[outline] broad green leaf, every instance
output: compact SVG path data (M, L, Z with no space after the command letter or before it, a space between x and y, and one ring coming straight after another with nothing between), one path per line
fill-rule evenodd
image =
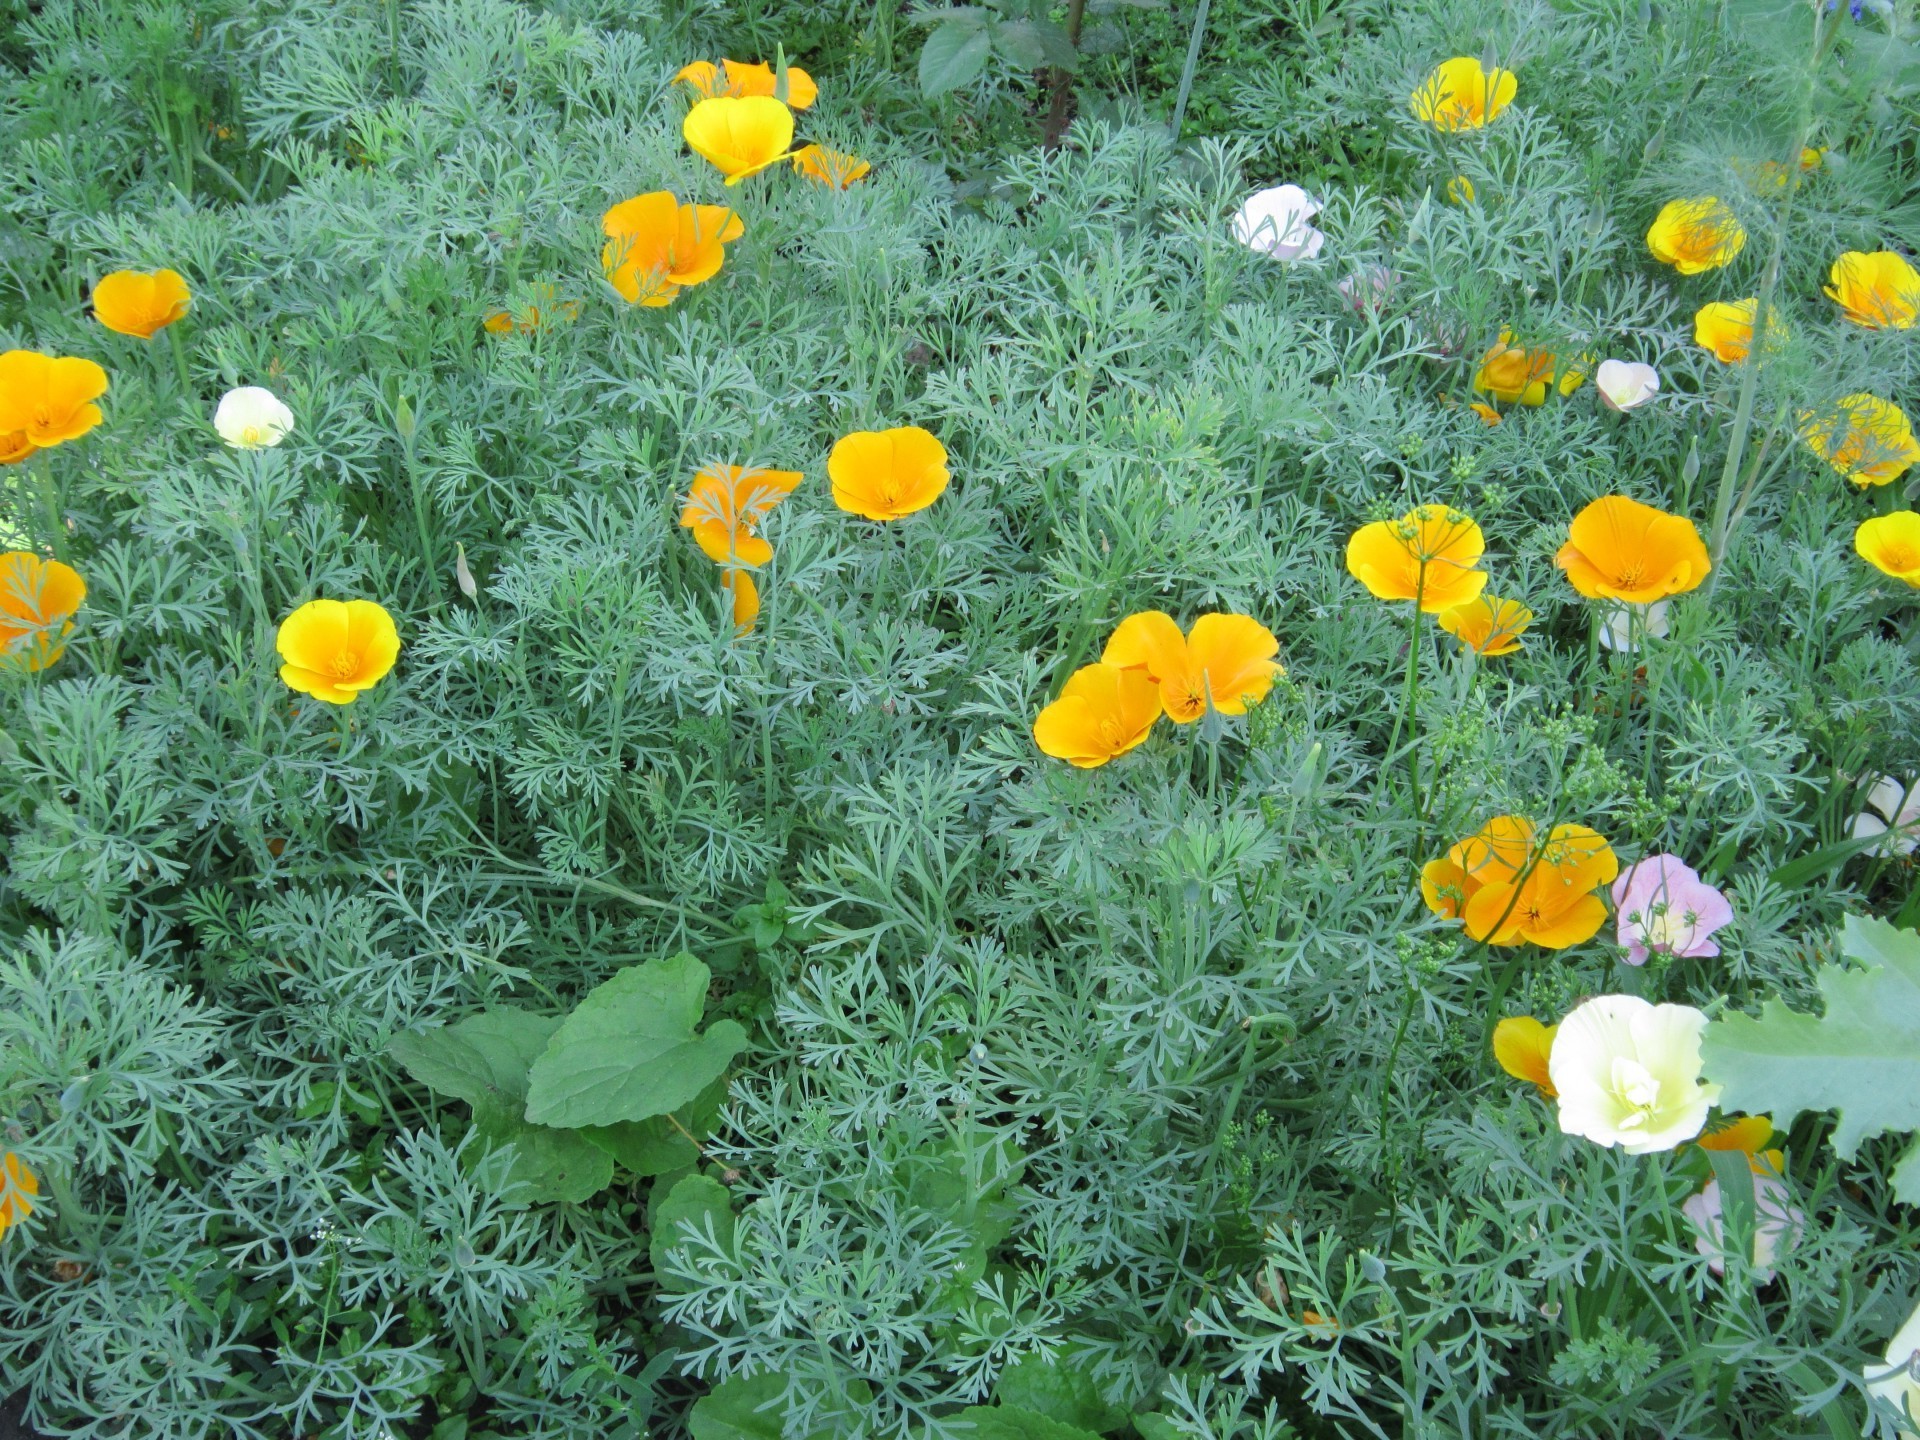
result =
M1920 1129L1920 936L1874 920L1848 917L1842 931L1842 952L1867 968L1823 966L1817 974L1825 1015L1799 1014L1776 999L1765 1002L1758 1018L1730 1013L1709 1027L1702 1047L1707 1077L1723 1086L1724 1107L1771 1115L1782 1127L1803 1111L1835 1110L1837 1121L1830 1141L1841 1158L1851 1158L1862 1141L1883 1134ZM1920 1146L1909 1146L1890 1177L1896 1199L1920 1204Z
M581 1133L528 1123L507 1108L483 1103L473 1105L475 1128L492 1148L513 1145L514 1162L508 1176L509 1184L526 1184L530 1189L508 1191L512 1199L527 1203L554 1201L580 1203L606 1187L613 1179L613 1157L596 1147Z
M665 1272L669 1253L684 1244L687 1238L682 1225L690 1225L697 1234L713 1236L724 1250L732 1251L735 1232L735 1221L728 1192L716 1181L701 1175L690 1175L677 1183L662 1202L653 1218L649 1242L649 1255L662 1288L675 1288L672 1277Z
M970 83L982 73L991 49L991 38L984 14L969 14L945 19L930 32L922 50L919 63L919 78L922 92L929 96L945 93Z
M1093 1432L1048 1417L1035 1411L1015 1406L970 1406L959 1413L958 1419L971 1425L971 1440L1098 1440Z
M782 1401L790 1383L784 1375L766 1374L747 1377L735 1377L722 1382L693 1405L687 1421L693 1440L782 1440L784 1412Z
M1035 70L1049 65L1069 70L1077 69L1080 57L1064 28L1049 20L1013 20L992 27L992 43L995 50L1021 69Z
M748 1041L740 1025L725 1019L696 1035L709 980L707 967L686 953L624 969L587 995L561 1025L531 1068L526 1115L533 1122L567 1128L614 1125L671 1113L688 1104L720 1076Z
M714 1082L677 1115L656 1117L609 1126L583 1128L579 1133L636 1176L648 1177L695 1165L701 1153L696 1143L711 1131L727 1092L725 1078ZM675 1127L673 1120L678 1118L687 1133Z
M1001 1405L1020 1408L1062 1423L1103 1434L1119 1430L1128 1423L1128 1411L1102 1401L1097 1387L1084 1369L1060 1359L1029 1354L1003 1369L996 1384L995 1397Z

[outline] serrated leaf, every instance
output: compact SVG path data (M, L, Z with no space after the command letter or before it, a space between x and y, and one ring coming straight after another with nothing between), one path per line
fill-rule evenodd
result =
M970 1440L1098 1440L1093 1432L1055 1420L1031 1410L1015 1406L970 1406L960 1412L958 1419L971 1425Z
M1709 1027L1702 1044L1706 1077L1722 1085L1724 1107L1768 1114L1782 1127L1803 1111L1835 1110L1837 1121L1830 1141L1841 1158L1850 1158L1866 1138L1920 1128L1920 937L1877 920L1848 917L1842 929L1842 952L1868 968L1823 965L1815 975L1826 1013L1815 1015L1792 1011L1777 999L1766 1002L1758 1017L1730 1013ZM1910 1147L1890 1176L1897 1199L1920 1204L1920 1147Z
M748 1041L743 1029L730 1019L717 1022L703 1034L696 1033L709 980L708 968L690 955L686 953L624 969L587 995L561 1025L531 1068L526 1115L533 1122L567 1128L615 1125L670 1113L688 1104L721 1075Z
M991 37L983 14L945 18L930 32L921 52L919 63L919 79L922 93L930 96L945 93L970 83L983 72L991 49Z
M1021 69L1036 70L1050 65L1067 70L1078 69L1079 55L1063 27L1050 20L1023 20L1006 21L991 28L992 43L995 50Z

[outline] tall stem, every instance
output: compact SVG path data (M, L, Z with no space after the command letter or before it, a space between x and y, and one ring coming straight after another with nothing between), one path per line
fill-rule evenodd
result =
M1067 127L1073 82L1073 72L1054 66L1050 72L1050 104L1042 139L1043 148L1049 151L1058 148ZM1065 27L1068 41L1077 51L1081 36L1087 0L1069 0Z

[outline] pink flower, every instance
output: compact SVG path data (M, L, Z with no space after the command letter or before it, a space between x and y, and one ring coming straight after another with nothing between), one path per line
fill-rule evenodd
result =
M1642 965L1653 951L1683 957L1711 957L1721 952L1710 936L1733 920L1732 907L1722 892L1702 882L1698 874L1676 856L1665 854L1646 857L1619 875L1611 890L1617 913L1617 940L1627 951L1625 963Z
M1754 1188L1753 1245L1752 1256L1756 1282L1763 1285L1773 1280L1772 1265L1782 1251L1793 1246L1804 1231L1805 1213L1787 1204L1789 1188L1775 1175L1754 1171L1752 1177ZM1723 1232L1723 1201L1717 1178L1682 1204L1683 1213L1696 1228L1696 1250L1709 1259L1709 1266L1718 1277L1725 1274L1726 1237Z

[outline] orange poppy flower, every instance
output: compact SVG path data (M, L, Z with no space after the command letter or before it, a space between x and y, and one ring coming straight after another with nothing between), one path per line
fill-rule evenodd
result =
M1750 1168L1754 1173L1778 1176L1784 1171L1784 1150L1767 1147L1775 1128L1765 1116L1744 1116L1720 1121L1697 1137L1695 1143L1703 1150L1730 1153L1743 1153L1748 1159Z
M80 437L103 421L102 411L93 403L110 388L106 372L92 360L69 357L52 357L35 351L15 350L0 354L0 436L23 432L27 443L45 449Z
M1555 1099L1558 1093L1550 1078L1549 1061L1553 1039L1559 1027L1546 1025L1532 1017L1505 1017L1496 1025L1492 1041L1493 1052L1497 1062L1507 1074L1534 1084L1544 1098Z
M349 704L391 672L401 646L394 620L384 608L369 600L342 601L317 599L298 607L277 627L276 648L284 662L279 675L290 688L330 704Z
M1698 587L1711 568L1707 549L1692 521L1618 495L1599 498L1582 509L1569 525L1569 539L1556 554L1555 562L1579 593L1591 599L1608 599L1644 605Z
M1081 768L1095 768L1145 742L1162 710L1159 686L1142 669L1121 667L1104 661L1078 669L1063 688L1059 698L1041 710L1033 725L1034 739L1042 752Z
M1177 725L1194 722L1211 708L1221 714L1238 715L1265 697L1282 668L1273 658L1279 649L1277 639L1263 626L1245 615L1212 613L1200 616L1185 637L1172 617L1156 610L1130 615L1117 626L1102 655L1103 663L1141 670L1159 687L1162 708Z
M1920 589L1920 514L1910 510L1902 510L1866 519L1855 530L1854 547L1860 556L1882 572Z
M761 602L757 586L750 572L746 570L729 568L722 575L723 588L731 595L731 612L737 635L745 635L753 629L761 608Z
M835 442L826 464L836 505L844 511L877 521L892 521L928 507L947 489L950 478L945 447L929 432L915 425L876 432L854 432Z
M73 618L86 597L86 584L80 575L66 564L23 551L0 554L0 654L9 665L22 665L29 671L45 670L64 654L65 637L73 630Z
M40 1194L38 1178L13 1152L5 1152L0 1161L0 1210L0 1235L34 1210L32 1199Z
M1506 815L1491 818L1477 834L1453 845L1444 857L1426 862L1421 871L1422 901L1435 913L1451 919L1461 918L1474 895L1487 884L1512 881L1526 866L1535 832L1531 821L1522 816Z
M1838 304L1845 319L1868 329L1911 329L1920 313L1920 275L1906 258L1891 250L1867 253L1846 251L1831 266L1829 284L1822 289Z
M13 464L25 460L38 451L38 447L30 442L24 430L0 433L0 464Z
M791 155L794 126L792 111L779 101L762 95L739 98L723 97L698 101L683 120L683 135L692 150L721 170L729 187Z
M190 293L183 277L169 268L149 273L121 270L103 277L93 289L92 306L94 316L104 327L119 333L146 339L183 317L190 307Z
M1712 302L1700 308L1695 318L1695 341L1724 363L1735 364L1745 359L1751 349L1757 298L1751 297L1735 302ZM1768 354L1776 351L1787 339L1787 330L1777 307L1770 307L1766 326L1767 342L1765 349Z
M1648 249L1657 260L1672 265L1685 276L1725 266L1741 252L1748 236L1731 210L1718 197L1706 196L1670 201L1660 210L1647 235Z
M1564 949L1592 938L1606 921L1606 904L1595 891L1611 883L1618 873L1618 862L1605 839L1585 826L1566 824L1556 826L1519 876L1484 884L1468 899L1461 917L1470 938L1505 948L1530 942L1549 949Z
M867 162L852 155L810 143L793 152L791 162L796 171L817 182L838 190L844 190L869 173L871 167Z
M1861 487L1889 484L1920 459L1920 448L1906 414L1898 405L1862 391L1843 397L1831 411L1801 413L1801 435L1808 445L1842 475Z
M1410 98L1413 116L1446 133L1480 128L1494 119L1510 104L1517 92L1517 76L1511 71L1499 68L1488 71L1477 58L1464 56L1451 58L1435 68Z
M610 238L603 250L603 269L610 283L628 302L656 308L670 304L682 289L705 282L721 270L725 245L744 234L743 221L728 207L679 203L670 191L656 191L637 196L613 206L603 217L603 232Z
M1503 329L1500 341L1481 356L1473 382L1473 389L1503 402L1537 406L1543 403L1557 366L1557 357L1551 352L1527 349L1512 345L1513 332ZM1577 377L1567 389L1579 384Z
M691 529L702 552L717 563L753 567L766 564L773 556L772 546L756 533L759 522L795 489L803 478L801 473L727 465L709 465L696 474L680 518L681 527Z
M1347 570L1378 599L1416 601L1423 613L1439 613L1477 598L1489 577L1475 568L1485 549L1484 536L1475 521L1447 506L1423 505L1397 520L1372 522L1349 538L1346 553Z
M1438 623L1441 628L1482 657L1496 657L1516 652L1522 647L1521 637L1530 624L1534 614L1518 601L1493 597L1484 594L1473 600L1440 612Z
M1483 402L1473 401L1468 403L1468 408L1489 428L1496 427L1503 422L1502 416L1494 407Z
M721 68L708 61L692 62L675 75L675 82L686 84L701 98L740 98L754 96L776 98L776 82L771 65L724 60ZM797 67L788 67L786 74L788 92L785 103L795 110L809 109L817 100L817 85L807 72Z
M558 299L557 287L549 282L531 287L529 303L516 312L504 310L488 315L483 321L483 328L492 334L505 335L516 333L531 334L558 321L571 322L578 318L582 308L580 301Z

